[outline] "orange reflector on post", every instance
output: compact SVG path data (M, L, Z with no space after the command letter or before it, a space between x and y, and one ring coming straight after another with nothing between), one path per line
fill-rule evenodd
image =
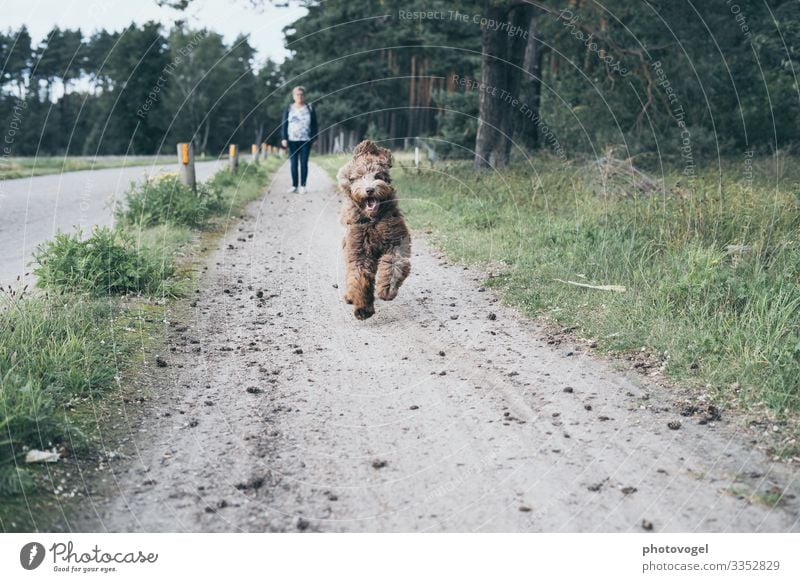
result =
M236 156L237 151L237 147L235 144L231 144L229 150L229 155L232 157Z
M251 147L251 152L253 155L257 154L258 150L258 146L256 144L252 144Z
M183 165L188 165L190 161L189 156L189 143L181 143L181 160Z

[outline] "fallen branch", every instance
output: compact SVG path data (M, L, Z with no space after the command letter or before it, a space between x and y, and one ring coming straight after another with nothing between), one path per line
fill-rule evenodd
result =
M596 159L590 166L592 174L599 176L601 191L606 195L611 195L621 197L633 196L639 194L649 195L660 194L669 194L679 196L685 196L686 192L679 190L669 190L663 182L649 176L634 165L632 156L626 159L615 158L614 146L607 146L603 156Z
M626 292L626 287L619 285L594 285L582 283L571 281L567 281L559 279L554 279L554 281L585 288L595 289L600 290L617 292L621 293Z

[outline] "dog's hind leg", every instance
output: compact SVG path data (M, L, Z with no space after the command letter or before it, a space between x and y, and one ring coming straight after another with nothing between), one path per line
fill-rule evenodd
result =
M378 281L377 296L384 301L391 301L396 297L400 287L410 272L410 237L405 236L399 245L395 246L381 257L378 268Z

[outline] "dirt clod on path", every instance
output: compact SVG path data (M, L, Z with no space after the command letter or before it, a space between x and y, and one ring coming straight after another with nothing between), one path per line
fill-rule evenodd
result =
M86 514L71 527L96 531L798 531L798 484L791 467L768 462L738 431L729 416L702 410L714 423L685 422L680 431L667 428L681 412L658 387L643 385L644 379L620 374L582 351L565 352L536 324L499 302L492 292L478 286L481 274L444 261L427 246L422 233L414 233L413 271L397 298L366 321L356 321L345 302L338 199L332 181L312 163L308 194L287 194L289 169L284 167L262 199L250 205L240 220L211 252L196 294L180 314L197 345L173 338L168 368L151 367L153 397L142 403L144 418L128 428L127 459L113 462L106 487L86 505ZM776 488L782 492L781 504L761 503Z

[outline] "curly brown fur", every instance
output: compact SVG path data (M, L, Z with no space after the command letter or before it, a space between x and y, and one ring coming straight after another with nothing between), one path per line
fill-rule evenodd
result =
M395 298L401 285L410 273L410 236L401 212L398 207L395 190L392 186L389 171L392 165L392 156L389 150L378 146L370 140L365 140L355 148L352 159L337 173L338 186L345 197L340 219L347 229L343 243L347 272L345 301L354 306L355 318L366 319L374 314L374 295L383 300L389 301Z

